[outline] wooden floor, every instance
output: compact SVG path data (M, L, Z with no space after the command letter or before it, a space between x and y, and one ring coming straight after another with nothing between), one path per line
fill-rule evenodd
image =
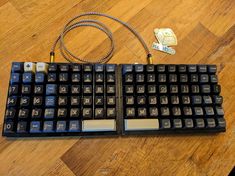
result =
M201 175L211 175L226 176L235 165L235 39L235 0L209 0L205 1L191 0L111 0L96 1L88 0L0 0L0 98L0 131L2 127L11 61L48 61L51 46L65 23L71 18L83 12L94 11L106 13L122 19L134 27L144 38L150 47L154 40L153 29L157 27L169 27L174 30L178 38L178 46L174 47L177 55L171 56L159 52L153 51L154 63L213 63L219 66L219 81L222 86L222 93L224 100L225 117L227 122L227 132L216 135L163 135L152 137L85 138L54 138L40 139L36 138L24 139L7 139L0 136L0 175L20 176L43 175L135 175L146 176L153 175L188 175L192 176ZM112 21L96 17L107 24L113 31L116 44L115 54L110 63L146 63L144 50L132 34L122 26ZM109 42L105 35L96 30L88 28L81 28L72 32L66 39L66 43L71 50L82 56L90 56L99 57L108 49ZM57 61L64 62L61 56L57 54Z

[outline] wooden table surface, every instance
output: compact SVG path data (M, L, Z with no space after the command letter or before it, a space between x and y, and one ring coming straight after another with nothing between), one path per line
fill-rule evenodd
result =
M209 0L205 1L191 0L111 0L96 1L90 0L29 0L0 0L0 98L0 131L2 128L10 69L12 61L48 61L50 48L66 22L71 18L83 12L95 11L109 14L119 18L133 26L144 38L149 46L156 40L153 34L153 28L171 27L175 32L178 39L178 45L174 47L177 53L173 56L151 50L154 56L154 63L205 63L218 65L219 82L222 87L222 93L224 100L225 117L227 122L227 132L215 135L173 135L116 137L110 138L81 138L77 137L55 138L47 138L7 139L0 136L0 175L22 176L35 175L113 175L191 175L216 175L220 176L227 175L235 165L235 39L235 0ZM106 24L113 30L116 46L115 54L109 63L146 63L145 54L143 49L135 37L120 24L100 17L95 17ZM90 56L99 57L108 49L109 41L102 32L89 28L79 28L66 37L66 44L73 51L82 56ZM57 54L56 62L64 62L61 56Z

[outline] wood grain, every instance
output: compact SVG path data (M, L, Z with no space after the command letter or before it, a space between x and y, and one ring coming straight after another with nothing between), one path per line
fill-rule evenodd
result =
M0 0L0 81L0 107L0 131L2 127L9 77L11 61L47 61L50 49L55 39L58 35L66 21L82 12L95 11L106 13L117 17L127 22L137 29L150 46L155 39L152 30L157 27L169 27L174 30L178 38L178 44L175 48L177 55L171 56L163 53L152 51L155 58L153 63L213 63L218 65L219 81L222 87L222 93L224 100L225 117L227 122L227 132L215 135L177 135L137 136L106 138L81 138L77 137L40 139L36 138L22 139L7 139L0 136L0 175L21 175L25 176L32 175L139 175L194 175L211 175L226 176L235 165L235 57L235 0L209 0L205 1L189 0L185 1L177 0L111 0L98 1L86 0L39 0L20 0ZM107 24L113 32L116 45L115 54L110 62L115 63L146 63L145 54L143 49L135 37L122 26L110 20L97 17L96 18ZM78 28L66 37L66 43L71 50L81 56L92 57L98 57L103 54L109 44L108 39L98 31L88 28ZM61 62L65 61L58 52L56 61Z

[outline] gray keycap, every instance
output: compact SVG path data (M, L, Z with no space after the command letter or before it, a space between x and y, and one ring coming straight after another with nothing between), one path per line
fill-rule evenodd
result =
M214 115L214 111L213 107L205 107L205 109L206 115L210 116Z
M204 103L207 104L212 104L212 98L209 96L203 96Z
M216 111L217 115L222 116L224 115L224 112L222 107L216 107Z
M194 112L196 116L202 116L203 114L203 109L200 107L194 107Z
M43 132L47 133L54 132L54 129L53 131L54 126L53 121L45 121L43 127Z
M69 122L69 131L72 132L76 132L80 131L79 122L78 120L73 120Z
M218 126L223 128L226 127L226 122L224 118L219 118L217 119L218 125Z
M182 120L180 119L174 119L173 122L174 127L177 128L182 128Z

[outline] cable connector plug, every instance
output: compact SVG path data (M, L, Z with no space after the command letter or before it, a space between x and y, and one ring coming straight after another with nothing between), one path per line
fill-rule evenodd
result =
M147 56L148 64L153 64L153 58L151 54L149 53Z
M54 62L55 54L54 52L50 52L50 62L53 63Z

